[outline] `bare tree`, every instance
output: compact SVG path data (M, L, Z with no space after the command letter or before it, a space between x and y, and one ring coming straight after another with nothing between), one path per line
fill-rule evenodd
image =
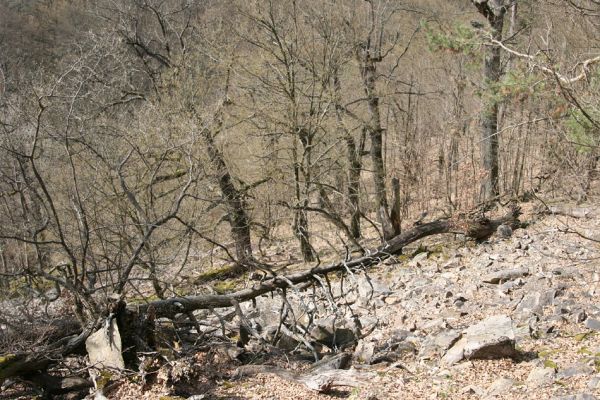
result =
M486 174L481 185L481 197L485 202L499 195L499 165L498 148L499 144L498 135L498 120L499 108L497 96L498 85L502 76L501 49L498 45L492 45L486 51L484 65L484 102L481 114L481 149L482 167ZM510 4L503 0L471 0L479 12L489 23L491 36L494 40L502 41L505 14Z

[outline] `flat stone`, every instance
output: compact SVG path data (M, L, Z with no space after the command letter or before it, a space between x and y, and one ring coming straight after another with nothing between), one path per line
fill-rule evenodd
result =
M593 376L588 383L588 389L592 390L596 390L600 389L600 376Z
M495 359L515 356L517 352L515 348L515 334L512 321L509 317L502 315L498 315L487 318L483 321L468 328L460 340L453 345L446 353L442 359L443 364L451 365L463 359Z
M537 387L545 385L550 383L554 380L555 372L553 368L547 368L539 367L533 369L529 374L527 378L527 382L529 386Z
M124 369L125 365L122 355L122 343L116 319L112 318L110 322L88 337L85 343L89 358L90 365L99 368L109 368Z
M596 319L588 318L585 324L586 328L596 331L600 331L600 321Z
M513 379L503 378L499 378L491 384L487 391L487 395L492 396L504 395L515 385L515 381Z
M513 269L500 271L489 274L482 279L484 283L498 284L502 282L506 282L518 278L529 275L529 269L524 267L520 268Z
M557 379L562 379L567 378L584 375L589 375L595 372L594 368L584 364L576 364L562 370L557 373Z

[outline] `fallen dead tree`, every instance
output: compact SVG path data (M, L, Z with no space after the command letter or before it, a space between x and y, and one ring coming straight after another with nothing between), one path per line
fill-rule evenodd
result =
M545 205L540 207L536 210L538 214L554 215L558 215L576 218L588 218L595 217L597 214L594 209L590 208L582 207L577 207L565 205L551 205L545 206Z
M416 226L389 240L386 244L358 258L345 260L332 264L319 266L303 271L287 275L276 275L257 283L251 287L228 294L178 297L154 301L140 305L127 305L122 300L110 312L109 318L117 317L121 337L129 343L123 343L123 347L135 351L145 350L152 347L155 318L168 318L172 319L181 314L188 315L192 319L195 310L233 307L239 310L239 303L249 301L267 293L315 281L318 276L324 276L334 272L343 272L361 269L378 264L389 257L399 254L404 247L422 238L438 234L451 233L459 233L474 239L483 239L489 237L502 224L517 226L520 209L514 206L508 213L499 218L490 220L480 215L464 215L456 218L442 219ZM0 357L0 382L9 377L31 375L43 370L60 358L79 349L90 334L101 325L104 320L100 320L88 327L79 335L62 339L46 350L33 353L11 354Z

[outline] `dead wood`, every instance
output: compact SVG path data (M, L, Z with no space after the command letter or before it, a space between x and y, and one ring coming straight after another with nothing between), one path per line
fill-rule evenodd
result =
M475 217L462 217L454 219L442 219L417 226L396 236L377 249L361 257L323 266L318 266L311 269L287 275L274 276L247 288L229 294L217 295L203 295L171 298L162 300L158 300L142 305L128 306L132 311L136 311L141 315L149 312L157 318L163 317L172 318L178 314L192 312L196 310L228 307L232 307L235 302L241 303L281 288L285 288L314 280L315 275L326 275L332 272L354 270L368 267L377 264L394 255L400 254L403 247L425 237L437 234L450 233L461 233L468 237L479 240L489 237L502 224L517 225L521 209L515 208L501 218L490 220L481 216Z
M488 237L502 224L517 225L520 209L516 207L501 218L491 220L481 217L465 216L449 219L442 219L419 225L394 237L375 250L368 252L361 257L323 266L317 266L307 270L287 275L277 275L231 294L178 297L153 301L147 304L137 305L129 305L122 310L124 316L119 316L119 328L130 341L122 348L141 349L152 345L152 338L148 335L152 328L154 319L163 317L172 318L179 314L189 314L196 310L232 307L239 303L251 300L261 295L281 289L308 283L314 280L316 276L361 269L377 264L388 258L401 252L403 247L427 236L446 233L461 233L470 238L481 239ZM0 357L0 381L13 376L21 376L44 370L55 361L81 347L94 329L88 328L77 336L63 338L47 350L40 352L4 355ZM323 381L321 375L304 383L323 388L327 387L328 383L342 381L345 376L338 374L328 378ZM100 326L99 320L94 327Z
M252 376L262 373L273 374L283 379L301 384L312 390L322 392L326 392L337 387L359 387L375 377L375 373L350 369L340 369L348 366L351 356L346 353L342 353L329 359L326 359L313 365L309 370L301 372L296 372L273 366L265 365L245 365L238 368L235 373L235 378L240 378L246 376Z
M544 206L540 207L537 211L538 214L544 214L559 215L571 217L576 218L588 218L592 217L596 214L593 209L589 208L581 207L574 207L563 205L554 205L552 206Z

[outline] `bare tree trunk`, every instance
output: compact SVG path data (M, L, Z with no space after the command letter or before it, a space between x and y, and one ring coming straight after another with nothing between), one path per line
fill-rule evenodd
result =
M360 217L361 213L360 208L360 178L362 166L361 160L361 156L357 148L356 143L353 137L347 135L346 139L347 155L349 164L348 175L348 197L351 209L350 224L350 230L353 238L357 239L361 237L360 222Z
M485 57L484 68L484 77L485 97L481 117L481 140L482 166L486 174L481 184L481 196L484 201L494 198L499 194L499 171L498 148L499 144L497 136L499 107L496 97L497 87L502 74L501 57L501 48L496 45L488 47ZM502 0L491 0L487 1L477 0L472 0L479 11L489 22L491 29L491 35L494 40L501 41L505 15L507 7Z
M231 233L235 246L237 261L240 265L248 266L252 260L253 256L249 218L246 212L246 207L243 195L235 186L228 168L220 151L215 145L213 136L209 130L205 129L203 132L203 136L211 162L216 170L218 182L228 214L227 219L230 225Z
M303 152L301 161L297 160L297 151L294 147L294 168L295 184L296 200L299 206L294 215L293 229L296 236L300 243L301 251L303 258L305 262L310 262L314 261L314 252L310 242L310 236L307 213L306 209L309 205L308 197L310 181L310 169L311 134L304 129L297 129ZM301 173L304 178L304 186L300 185L302 184Z
M400 185L399 179L395 176L392 180L393 197L392 198L391 220L394 232L394 236L400 235L401 231L401 227L402 217L401 210Z
M379 220L382 225L384 239L388 239L392 237L394 232L389 212L389 208L387 200L385 184L385 168L383 156L383 130L381 123L379 104L379 98L376 92L376 76L377 74L376 63L382 59L372 57L369 48L364 48L359 51L358 55L361 71L361 75L366 96L369 114L369 121L367 125L367 129L371 142L370 154L372 163L373 175L373 181L375 189L376 202Z
M336 69L333 77L334 95L336 103L336 115L340 137L342 137L346 145L346 153L348 165L348 186L347 190L350 209L350 231L353 238L356 239L361 238L360 221L361 212L360 207L360 179L362 168L362 153L364 149L364 145L365 131L362 132L362 138L358 146L355 139L343 123L341 105L341 85L339 79L338 70Z

